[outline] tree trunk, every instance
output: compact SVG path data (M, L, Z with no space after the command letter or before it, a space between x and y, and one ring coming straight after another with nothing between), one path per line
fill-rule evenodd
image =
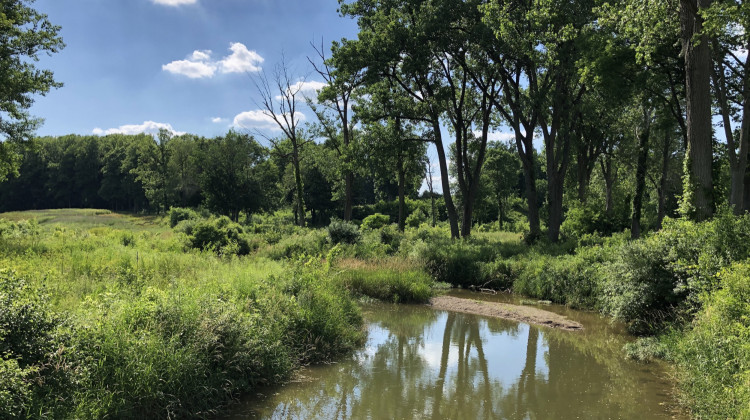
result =
M504 216L503 211L503 206L502 199L499 195L497 198L498 210L498 226L500 231L504 230L503 229L503 220Z
M399 203L398 216L398 228L402 233L405 229L406 208L405 207L405 170L404 165L403 158L401 154L399 154L398 163L398 199Z
M557 170L553 169L548 171L548 196L549 214L548 239L552 242L557 242L559 239L560 228L562 221L562 207L563 195L564 177Z
M352 171L347 170L345 176L345 198L344 221L351 221L352 217L353 207L353 175Z
M298 145L294 141L293 148L293 163L295 175L296 195L296 206L298 217L298 225L301 227L305 227L305 214L303 196L303 187L300 168L299 154L299 150Z
M668 177L671 146L671 141L669 133L666 132L662 152L662 170L658 192L658 201L657 224L656 229L660 230L662 226L663 220L666 214L666 197Z
M683 51L685 59L687 131L688 142L686 154L686 182L684 196L683 211L696 220L705 220L713 214L714 205L713 200L712 167L713 159L711 93L710 83L712 62L709 41L707 35L701 35L697 44L692 37L703 29L703 18L696 12L709 7L712 0L680 0L680 14Z
M523 168L524 173L526 194L528 210L529 234L528 241L534 241L541 236L540 219L539 213L538 196L536 188L533 157L527 164L527 159L522 158Z
M447 161L440 132L441 129L438 117L433 117L433 130L435 137L435 141L434 141L437 151L441 175L441 180L443 191L443 195L445 203L451 231L451 237L455 239L460 237L458 222L458 218L455 206L453 202L450 190L450 185L448 167Z
M633 208L631 220L631 239L638 239L641 234L642 203L645 187L648 154L649 150L649 143L651 118L650 111L644 111L644 126L639 136L637 168L636 169L636 185L635 194L633 200Z

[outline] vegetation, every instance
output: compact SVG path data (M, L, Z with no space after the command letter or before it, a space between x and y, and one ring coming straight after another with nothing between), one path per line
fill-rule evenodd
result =
M0 417L206 417L239 393L284 380L298 365L330 360L363 342L356 299L373 298L393 302L425 302L436 284L498 289L610 315L644 338L626 348L627 355L644 360L658 356L675 362L686 402L698 418L749 417L748 334L748 280L750 260L750 116L749 79L750 5L737 0L619 1L340 0L340 14L357 20L359 36L334 42L328 57L322 44L311 64L326 84L308 103L318 122L302 121L302 83L284 63L255 80L261 111L283 132L264 146L250 135L233 131L212 139L186 134L30 137L37 122L26 114L34 95L59 86L50 74L31 65L40 52L54 53L63 47L57 28L21 0L10 0L2 5L3 64L0 118L0 212L0 243ZM493 130L512 129L508 142L491 141ZM433 168L440 178L441 193L433 191ZM720 117L722 130L713 131L712 116ZM424 177L430 192L419 193ZM434 146L437 159L425 155Z

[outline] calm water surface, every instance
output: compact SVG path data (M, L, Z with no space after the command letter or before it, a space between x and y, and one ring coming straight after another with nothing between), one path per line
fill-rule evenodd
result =
M423 306L378 304L365 306L364 313L369 333L366 345L347 359L332 365L303 369L295 381L282 387L267 389L235 406L230 419L481 419L644 419L685 418L674 410L673 388L661 364L639 364L624 359L621 349L628 338L620 327L594 314L574 311L559 307L542 307L565 315L584 324L584 332L567 332L515 322L436 310ZM513 296L492 296L452 292L455 296L498 301L514 301Z

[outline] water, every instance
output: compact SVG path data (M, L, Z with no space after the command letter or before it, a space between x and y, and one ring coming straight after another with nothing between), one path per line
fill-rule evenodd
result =
M559 307L544 307L582 323L585 329L581 332L567 332L510 321L435 310L425 305L367 305L364 309L369 334L366 345L349 358L336 364L303 369L294 381L282 387L267 389L237 405L229 418L238 419L414 419L471 419L490 418L513 419L641 419L685 418L674 409L673 388L661 364L639 364L624 359L621 349L628 338L621 328L594 314L574 311ZM509 301L514 297L474 295L470 298ZM469 297L463 292L453 292L456 296Z

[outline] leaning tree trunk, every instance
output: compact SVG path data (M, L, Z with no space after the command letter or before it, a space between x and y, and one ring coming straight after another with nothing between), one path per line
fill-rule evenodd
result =
M441 180L443 191L443 195L447 212L451 233L451 237L457 240L460 236L457 213L450 190L450 185L447 161L440 132L441 128L437 117L433 117L433 130L435 137L435 141L434 141L437 151L441 176Z
M713 0L680 0L680 11L683 51L685 59L686 91L687 133L688 140L685 167L685 184L683 211L696 220L705 220L713 214L713 194L712 171L713 152L712 141L712 120L710 79L712 63L708 36L702 35L695 43L694 35L701 32L703 28L703 18L695 12L708 8Z

